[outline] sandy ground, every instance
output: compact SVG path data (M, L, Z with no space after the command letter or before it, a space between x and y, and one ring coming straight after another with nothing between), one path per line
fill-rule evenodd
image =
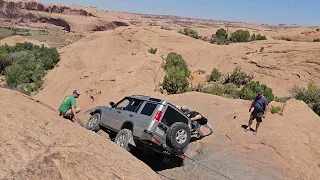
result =
M186 165L182 168L167 169L160 172L170 176L175 176L179 179L226 179L208 168L210 168L226 176L231 179L317 179L320 174L319 164L320 142L317 138L320 132L317 125L320 119L304 102L298 101L293 99L281 105L283 109L282 115L268 113L261 126L256 136L251 132L244 132L244 128L250 115L248 111L250 102L239 100L234 101L220 97L198 93L188 93L180 95L169 97L172 102L179 104L187 104L191 108L200 112L209 119L209 123L214 127L214 134L201 140L191 143L189 155L193 159L187 161ZM251 127L255 129L255 121ZM272 104L271 105L277 106L280 104Z
M71 93L75 89L79 89L83 94L79 99L79 106L86 110L100 104L107 104L111 101L116 101L124 95L139 94L159 94L154 91L156 87L163 79L164 73L161 67L164 58L171 52L179 52L184 58L192 71L204 70L207 76L213 68L217 68L226 73L231 72L236 66L240 66L246 72L254 75L255 79L271 87L277 96L289 96L289 91L294 85L303 86L311 81L320 82L320 65L318 61L320 54L320 44L303 42L290 42L275 40L270 40L261 42L241 43L224 46L215 45L188 37L174 32L152 28L127 27L107 32L98 32L90 35L69 46L60 50L62 59L57 68L49 72L45 79L45 87L35 98L42 100L55 108L59 106L64 96ZM158 48L157 54L153 55L147 51L151 47ZM264 51L260 52L260 47L264 47ZM200 83L201 78L194 78Z
M38 17L61 18L71 26L71 30L87 36L76 42L59 50L62 60L45 78L44 90L32 98L42 101L51 108L39 104L16 92L0 89L1 100L0 105L1 130L0 135L2 142L0 148L0 178L33 179L123 179L154 179L159 178L151 169L174 179L227 179L213 171L221 173L231 179L317 179L320 174L320 148L318 123L320 119L305 103L293 99L281 105L283 109L282 115L269 113L261 126L258 135L254 136L251 132L244 132L242 126L247 124L249 101L233 100L206 94L192 93L170 96L164 95L154 91L165 75L160 65L169 52L181 53L193 72L200 70L207 74L197 76L195 82L202 83L204 76L209 74L213 68L218 68L225 73L230 72L237 66L254 75L255 79L270 86L277 96L287 96L294 85L305 86L309 81L320 82L320 43L311 43L313 38L319 37L319 32L312 28L274 29L265 26L241 23L213 22L165 17L101 11L95 8L72 6L90 12L95 16L85 17L73 14L49 13L23 10L19 13L32 13ZM159 168L153 164L145 164L112 143L105 137L88 131L57 116L57 109L65 95L71 94L74 89L79 89L82 94L76 103L85 111L99 105L107 105L111 101L117 101L125 95L142 94L167 99L178 104L185 104L207 116L214 129L214 134L190 145L188 154L190 158L183 167ZM197 29L201 35L209 36L221 27L227 27L231 31L241 28L248 29L252 33L266 34L269 40L256 42L232 44L228 46L219 46L185 36L175 32L185 27L191 27ZM113 21L118 21L135 24L129 27L120 27L115 30L92 33L92 28L105 25ZM29 41L21 37L10 37L0 42L13 43ZM159 49L155 56L147 52L150 47ZM172 31L160 29L161 25L172 28ZM283 36L291 41L278 40ZM83 116L84 122L88 117ZM261 46L265 49L260 52Z
M214 130L213 134L201 140L193 139L186 152L187 158L183 167L174 161L166 165L157 163L156 159L140 153L135 152L131 153L147 164L155 171L162 175L163 179L171 178L176 179L262 179L317 179L320 174L319 164L320 142L317 138L320 132L317 125L320 119L304 102L292 99L284 103L279 103L271 102L270 107L279 105L282 109L280 114L272 114L268 112L266 117L260 127L258 135L253 135L253 132L244 132L250 114L248 111L250 102L241 100L231 100L216 96L193 92L165 97L170 102L181 105L185 104L190 108L200 112L209 119L209 123L213 126ZM85 113L80 117L83 122L86 122L90 116ZM97 135L107 138L109 137L103 131L99 131ZM202 129L206 135L209 131L204 127ZM255 121L251 127L255 130Z
M0 105L0 125L1 129L0 134L1 141L0 146L0 179L159 179L159 177L146 165L118 146L102 137L97 136L93 133L79 126L59 117L57 113L50 108L40 104L19 93L0 88L0 96L1 100Z
M19 43L25 43L25 42L34 44L35 45L41 46L44 45L46 47L50 47L47 43L36 41L38 40L29 39L22 36L17 35L15 36L11 36L4 39L0 41L0 45L3 45L14 46Z

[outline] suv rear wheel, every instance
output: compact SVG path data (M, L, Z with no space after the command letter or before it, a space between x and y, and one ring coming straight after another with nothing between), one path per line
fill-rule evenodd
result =
M132 131L128 129L122 129L122 130L118 132L117 136L115 138L114 142L119 145L125 149L129 151L131 150L129 143L129 139L132 138Z
M190 129L187 124L181 122L177 122L170 126L167 134L167 138L169 141L169 143L173 148L182 149L186 147L188 145L191 138L191 133Z
M88 121L86 125L86 129L91 130L95 132L98 132L100 129L100 123L101 117L100 113L96 113L91 116L91 117Z

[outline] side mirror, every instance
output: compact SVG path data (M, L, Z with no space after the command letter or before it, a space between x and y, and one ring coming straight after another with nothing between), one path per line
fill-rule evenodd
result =
M111 102L109 103L111 107L114 107L115 103L113 102Z

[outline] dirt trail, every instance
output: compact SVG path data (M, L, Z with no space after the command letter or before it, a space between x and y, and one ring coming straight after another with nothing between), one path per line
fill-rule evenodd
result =
M0 134L0 179L161 179L149 167L118 146L102 137L97 136L93 133L77 125L60 118L57 113L19 93L0 88L0 125L1 129Z
M158 159L136 152L132 152L136 157L144 162L154 170L163 175L163 179L173 178L178 180L189 179L261 179L265 180L272 179L295 179L316 180L320 174L320 141L317 137L320 135L318 125L320 118L303 102L292 99L282 104L271 103L271 106L279 106L283 107L282 115L268 113L260 127L258 135L253 135L253 132L244 132L250 114L248 111L250 102L241 100L233 100L211 95L198 93L187 93L183 94L170 96L164 98L171 102L182 105L187 105L191 108L200 112L209 119L209 123L214 127L214 134L201 140L193 139L186 153L188 157L185 161L185 165L183 166L175 161L169 164L159 164ZM106 139L109 136L102 132L97 133ZM82 115L82 120L86 121L89 116ZM208 133L208 129L202 128L204 132ZM252 127L255 128L255 121Z
M186 166L164 170L160 173L180 179L227 179L207 168L210 168L232 179L312 179L317 180L320 174L320 141L317 137L320 135L319 124L320 117L315 114L304 102L295 100L290 100L284 104L283 116L269 113L266 119L264 119L257 136L254 136L252 132L245 132L242 126L247 124L249 114L248 110L250 102L239 100L231 100L215 96L197 93L189 93L181 95L174 96L169 99L178 104L187 104L193 109L201 112L208 117L210 123L214 128L214 134L192 144L189 154L193 160L187 160ZM252 127L255 128L255 121Z

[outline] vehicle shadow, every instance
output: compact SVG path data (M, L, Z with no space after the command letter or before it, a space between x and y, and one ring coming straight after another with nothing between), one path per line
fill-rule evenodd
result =
M161 171L175 168L184 166L183 165L183 160L177 157L171 156L168 160L168 162L163 162L163 158L162 156L145 153L145 152L137 148L135 148L131 150L131 154L133 155L140 160L150 167L152 170L157 171Z

